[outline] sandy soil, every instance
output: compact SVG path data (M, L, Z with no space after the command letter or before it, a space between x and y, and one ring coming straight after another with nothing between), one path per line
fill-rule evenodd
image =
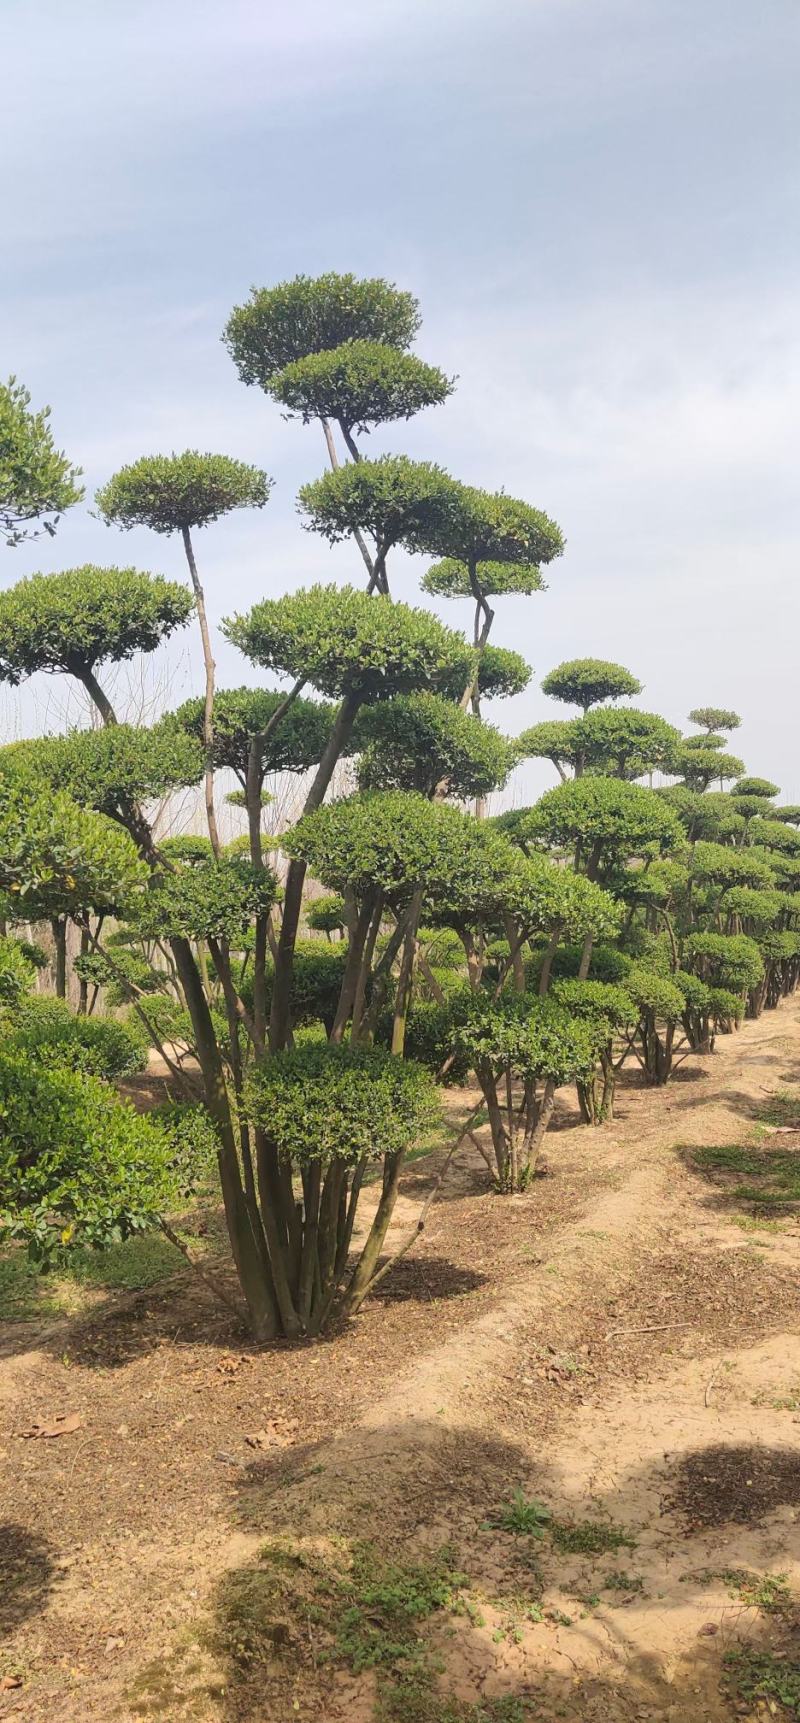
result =
M373 1723L376 1679L319 1663L311 1644L269 1661L255 1687L240 1684L209 1648L208 1628L226 1582L254 1562L266 1536L287 1536L301 1551L355 1536L372 1539L388 1559L415 1559L447 1543L458 1555L469 1609L432 1622L429 1639L442 1660L441 1689L463 1703L516 1694L539 1719L670 1719L674 1723L782 1714L736 1704L720 1690L722 1658L733 1643L784 1647L795 1626L734 1596L722 1570L780 1573L800 1592L800 1229L790 1214L771 1232L735 1227L729 1200L694 1172L686 1148L744 1141L768 1096L800 1082L800 999L722 1041L713 1059L688 1063L664 1092L624 1087L615 1123L595 1132L582 1127L566 1091L547 1147L548 1175L520 1199L492 1197L479 1156L461 1152L421 1241L356 1323L322 1344L257 1352L187 1273L146 1292L97 1300L81 1318L38 1331L17 1322L0 1330L0 1443L5 1523L0 1529L0 1676L23 1683L0 1692L0 1717L79 1719L341 1719ZM593 1554L487 1527L514 1488L544 1503L561 1525L601 1522L624 1530L635 1546ZM410 1167L394 1230L399 1238L415 1215L432 1173L430 1160ZM24 1439L21 1430L75 1412L81 1427L60 1439ZM539 1570L534 1621L519 1599L531 1594L530 1551ZM452 1102L456 1119L471 1099L460 1093Z

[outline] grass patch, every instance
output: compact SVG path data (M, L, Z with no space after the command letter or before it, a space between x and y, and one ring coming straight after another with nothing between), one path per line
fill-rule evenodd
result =
M770 1652L760 1652L747 1647L740 1647L724 1655L724 1684L729 1695L740 1701L750 1702L761 1699L783 1707L784 1713L790 1717L800 1717L800 1662L797 1658Z
M696 1148L689 1152L693 1167L714 1182L722 1184L733 1199L765 1205L785 1205L800 1202L800 1151L747 1145L725 1145ZM748 1181L729 1185L731 1178Z
M141 1291L186 1269L176 1249L160 1231L137 1235L103 1250L77 1248L64 1255L50 1273L43 1274L29 1261L23 1246L12 1245L0 1250L0 1321L28 1321L76 1314L81 1308L82 1289L102 1291ZM205 1239L181 1232L197 1255L207 1248Z
M625 1548L635 1549L636 1541L629 1533L609 1522L600 1522L587 1519L579 1522L553 1522L550 1529L554 1546L563 1554L600 1554Z
M777 1126L785 1126L800 1129L800 1095L793 1094L789 1091L784 1090L777 1092L758 1108L756 1116L759 1123Z
M56 1287L47 1281L29 1261L23 1249L12 1246L0 1253L0 1321L25 1321L58 1315L61 1310Z
M774 1219L757 1215L736 1215L730 1217L730 1223L746 1233L759 1232L774 1234L786 1233L787 1228L784 1222Z

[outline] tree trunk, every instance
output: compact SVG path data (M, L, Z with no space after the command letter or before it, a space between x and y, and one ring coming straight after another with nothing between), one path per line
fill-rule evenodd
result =
M290 1024L290 1005L294 952L302 905L302 893L307 863L301 858L292 858L286 877L283 911L273 986L269 1032L269 1043L272 1051L277 1051L286 1045ZM360 702L358 696L351 694L343 699L303 809L304 814L312 811L321 804L328 788L336 765L353 726Z
M203 736L205 752L205 771L204 780L206 815L212 850L216 858L221 853L214 801L213 733L213 717L215 678L215 667L205 605L204 593L197 569L189 527L185 525L182 529L183 542L194 591L201 637L205 672L205 693L203 727Z
M60 999L66 999L67 961L67 943L66 938L67 924L65 918L52 918L51 927L54 943L54 985L56 997Z

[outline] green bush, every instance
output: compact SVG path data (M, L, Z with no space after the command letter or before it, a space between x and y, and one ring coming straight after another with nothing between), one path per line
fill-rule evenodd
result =
M247 1106L252 1119L268 1133L283 1157L302 1167L314 1161L326 1165L335 1159L348 1164L402 1152L440 1121L440 1105L433 1079L419 1064L372 1049L352 1049L309 1042L291 1051L278 1053L251 1076Z
M54 997L40 996L25 1001L15 1013L11 1035L6 1041L6 1049L24 1056L39 1067L58 1068L109 1079L125 1076L144 1068L146 1061L140 1037L132 1033L124 1024L113 1019L76 1016L65 1002Z
M138 1114L99 1078L82 1073L32 1064L23 1052L15 1051L0 1054L0 1237L24 1240L32 1260L46 1267L58 1251L71 1244L101 1247L152 1225L177 1194L177 1182L171 1165L173 1148L168 1130Z

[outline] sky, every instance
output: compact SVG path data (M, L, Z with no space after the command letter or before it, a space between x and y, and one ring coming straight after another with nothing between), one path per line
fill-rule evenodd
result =
M567 542L542 595L498 601L494 639L523 652L535 669L528 691L486 713L512 734L540 718L567 714L542 695L538 681L559 660L590 654L625 662L645 684L639 704L684 727L691 706L719 703L743 715L735 746L750 771L778 780L785 800L800 801L796 708L798 628L800 141L796 99L800 12L790 0L424 0L113 0L1 0L4 141L0 154L0 374L15 373L51 411L56 440L85 471L87 501L63 519L56 538L0 552L0 583L85 562L129 564L185 578L179 543L143 532L120 534L91 515L95 487L138 455L196 446L262 465L276 482L267 509L225 519L201 533L197 547L212 620L316 579L362 580L358 554L305 533L294 510L298 486L325 468L320 429L288 422L260 390L243 386L219 337L231 308L258 286L331 269L385 277L418 295L423 319L416 351L459 379L449 403L373 435L367 448L436 460L461 480L521 496L558 520ZM140 710L199 687L198 652L184 639L125 689ZM43 680L1 697L3 739L64 722L62 691ZM552 782L552 768L534 761L518 769L511 796L524 803ZM394 595L415 603L424 562L405 558L393 574ZM216 656L223 685L258 677L223 641ZM440 601L440 615L468 627L468 608Z

